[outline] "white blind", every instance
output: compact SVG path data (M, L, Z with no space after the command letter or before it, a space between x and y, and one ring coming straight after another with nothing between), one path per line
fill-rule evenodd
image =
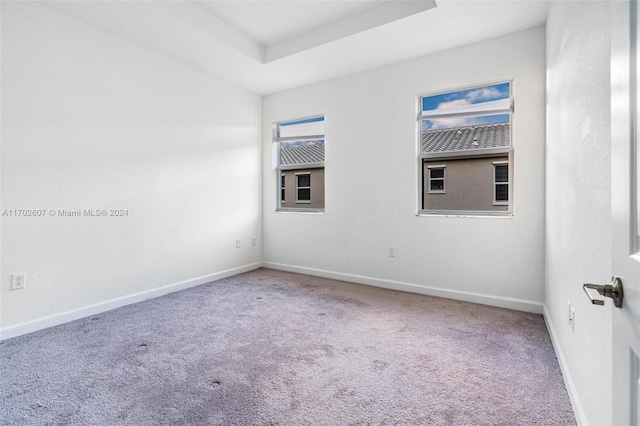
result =
M324 120L318 120L320 121L300 122L291 124L283 123L278 124L276 142L285 139L287 140L298 139L304 140L305 139L324 136Z
M436 117L458 115L475 115L510 112L512 109L511 99L508 98L491 101L457 106L455 107L431 110L423 111L420 118L431 117L429 118Z

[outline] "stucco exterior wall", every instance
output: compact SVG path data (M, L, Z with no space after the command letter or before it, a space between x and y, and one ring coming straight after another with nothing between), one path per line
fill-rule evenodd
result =
M430 210L462 210L485 211L508 211L509 205L493 205L493 194L494 162L509 160L506 156L475 159L468 159L446 160L436 159L423 162L423 208ZM438 166L445 166L445 192L429 192L429 167Z
M285 178L285 201L281 204L281 208L286 209L290 208L301 209L324 209L325 205L324 172L324 168L315 168L311 169L296 169L283 171ZM311 173L311 202L297 202L296 185L296 174Z

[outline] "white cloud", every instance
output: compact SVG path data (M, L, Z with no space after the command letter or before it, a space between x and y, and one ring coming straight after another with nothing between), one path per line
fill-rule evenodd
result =
M474 125L474 117L453 117L449 118L443 118L428 120L429 128L423 130L433 130L455 128L459 128Z
M470 105L471 103L469 100L465 99L460 99L456 100L440 103L436 109L439 110L450 109L459 108L463 106Z
M475 90L468 93L465 98L472 102L477 101L483 101L494 100L505 96L503 93L494 87L486 87Z
M483 87L466 92L462 91L451 94L459 96L464 93L464 97L439 103L437 107L429 114L432 118L425 121L423 130L433 130L455 128L484 124L495 121L488 119L491 115L496 115L496 111L509 109L509 96L508 91L500 90L495 87ZM460 114L461 116L450 116L455 114Z
M436 109L437 110L442 110L458 108L477 103L488 102L507 97L507 95L494 87L484 87L468 92L464 98L454 100L440 103Z

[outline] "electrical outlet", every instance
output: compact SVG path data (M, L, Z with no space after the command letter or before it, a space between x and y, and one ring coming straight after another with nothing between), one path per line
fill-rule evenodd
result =
M16 274L12 274L11 285L11 289L13 290L17 290L24 289L26 284L26 274L24 273L20 273Z
M388 256L393 258L394 257L396 256L396 251L395 247L391 246L389 246L388 249Z
M253 236L251 242L252 246L256 246L257 244L257 237Z
M240 239L236 239L236 248L240 248L241 246L241 241Z
M572 333L574 331L575 327L575 312L570 302L571 301L567 301L567 316L568 324L571 329Z
M575 330L575 312L573 308L571 307L570 309L569 320L571 331L574 332Z

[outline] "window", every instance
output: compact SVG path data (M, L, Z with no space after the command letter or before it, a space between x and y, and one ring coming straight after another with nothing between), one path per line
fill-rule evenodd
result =
M428 166L429 176L429 193L445 193L445 166Z
M285 174L283 173L281 174L280 187L280 199L281 203L285 203L286 197L285 199L286 194L285 187Z
M511 214L510 193L513 189L510 180L512 151L511 134L512 98L511 81L494 84L443 92L419 97L420 112L418 117L420 150L419 165L421 173L420 192L421 199L420 214L467 214L498 215Z
M508 204L509 196L509 181L508 162L494 162L494 204L501 205Z
M280 178L278 185L278 211L311 211L320 212L324 210L324 162L325 158L324 115L305 118L278 122L274 126L274 141L277 145L278 159L278 170ZM291 200L288 204L284 200Z
M296 179L297 203L307 203L311 202L311 175L310 173L296 174Z

